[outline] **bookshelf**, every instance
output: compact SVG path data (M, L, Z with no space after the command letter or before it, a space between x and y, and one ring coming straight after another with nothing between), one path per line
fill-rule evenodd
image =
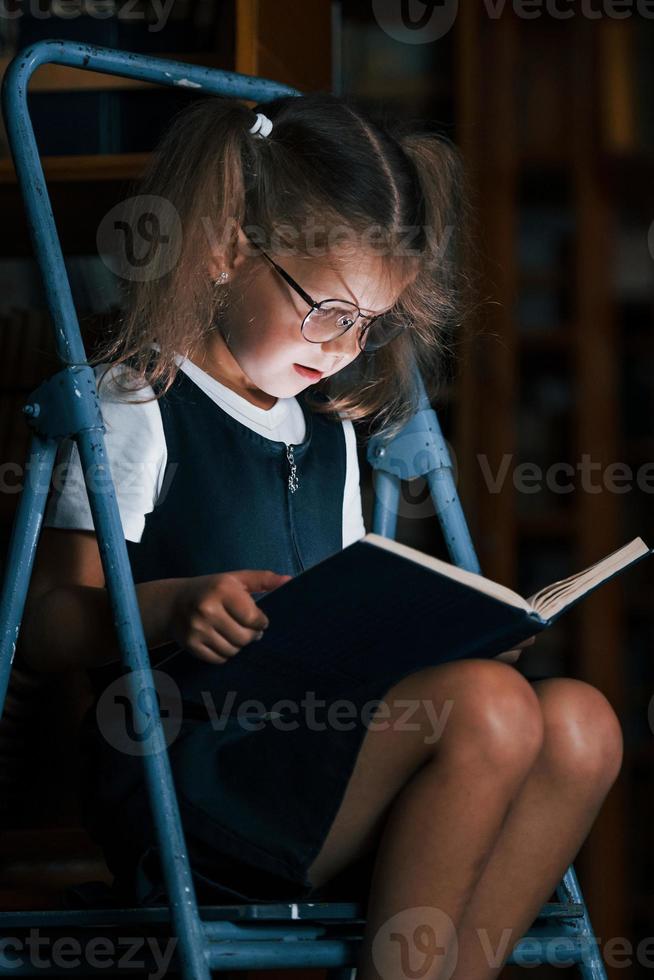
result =
M588 564L637 534L654 541L651 496L635 484L638 467L654 472L652 353L653 252L647 247L652 210L652 155L651 71L654 31L640 20L521 20L510 11L492 21L472 4L459 16L457 93L459 135L476 193L485 267L481 289L496 302L485 310L460 373L456 399L456 442L463 469L460 488L486 573L527 593L541 583ZM649 934L653 893L652 797L647 768L652 758L651 649L654 621L651 599L651 572L646 563L623 584L604 587L522 655L520 668L526 676L563 675L583 679L605 693L621 720L625 744L624 766L575 862L597 935L638 941ZM508 452L517 466L528 460L546 477L535 494L520 492L508 478L498 493L491 492L474 459L486 453L493 473ZM583 476L584 456L591 465ZM560 491L570 481L573 492ZM492 65L492 84L485 83Z
M614 91L607 82L602 93L604 112L598 140L601 147L605 178L614 206L610 215L615 229L611 273L607 288L616 325L616 349L618 404L615 421L622 465L630 476L631 489L622 495L619 519L622 536L640 532L646 540L654 537L651 476L654 471L654 442L652 430L654 387L651 368L654 351L653 313L654 257L651 222L654 211L654 193L651 177L654 160L654 120L652 116L651 55L654 33L650 24L632 24L621 26L605 25L601 37L602 53L613 67ZM649 935L654 894L654 842L651 831L654 816L650 780L654 718L650 703L654 680L651 657L654 622L651 599L651 572L641 568L622 595L622 640L625 678L625 737L628 747L629 766L625 774L627 804L634 820L634 833L628 840L629 884L633 892L635 933Z

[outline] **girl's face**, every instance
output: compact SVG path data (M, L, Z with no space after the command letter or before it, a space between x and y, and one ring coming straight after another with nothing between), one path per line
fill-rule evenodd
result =
M284 398L294 396L319 380L340 371L360 355L357 337L361 320L341 336L326 342L315 343L304 340L300 326L310 307L248 240L240 228L237 252L231 265L221 262L210 262L209 271L214 279L224 267L231 276L227 286L215 286L230 289L230 305L208 342L207 353L209 369L219 380L227 382L255 402L270 402L271 398ZM392 308L407 283L390 283L379 256L354 254L347 262L333 263L323 254L308 258L293 254L277 256L266 250L316 302L335 297L356 303L367 316ZM297 366L312 368L322 373L311 377L297 371Z

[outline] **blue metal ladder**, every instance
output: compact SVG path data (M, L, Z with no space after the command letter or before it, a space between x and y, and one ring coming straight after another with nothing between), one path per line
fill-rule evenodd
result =
M30 967L30 955L16 950L16 940L36 927L42 936L74 938L81 944L95 936L116 937L116 949L127 925L131 935L173 937L175 947L172 967L186 979L205 980L215 971L311 967L328 969L331 980L351 978L365 920L357 903L331 902L198 907L191 873L123 531L106 453L94 372L87 361L27 104L27 86L32 73L43 64L54 63L171 86L191 85L199 91L262 103L283 95L302 96L299 91L266 79L70 41L45 40L20 50L7 69L2 88L3 111L34 248L54 326L58 357L64 367L39 385L28 398L22 410L32 430L25 483L14 520L0 599L0 713L1 717L58 445L62 437L75 437L84 470L95 474L88 494L123 661L129 668L128 691L135 709L140 712L140 731L151 731L151 750L144 754L145 775L169 898L168 908L0 912L0 940L12 936L12 962L0 957L0 975L16 974L19 961L21 975L43 975L45 966ZM477 573L479 566L456 491L451 461L436 415L427 398L421 377L415 373L422 399L418 412L394 440L370 439L367 456L377 475L373 531L395 537L401 479L426 478L452 561ZM606 974L573 866L569 867L557 889L558 902L545 904L527 934L513 948L507 962L530 966L546 962L578 965L584 980L605 980ZM156 968L146 949L137 969L122 965L121 974ZM91 963L84 963L82 973L95 973Z

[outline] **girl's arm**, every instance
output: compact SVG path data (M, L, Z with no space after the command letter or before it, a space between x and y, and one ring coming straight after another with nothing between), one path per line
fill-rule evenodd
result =
M101 666L121 658L95 532L42 528L16 653L27 666L39 671L54 672ZM269 570L241 569L195 577L171 578L136 584L136 592L147 645L150 650L173 640L190 654L210 663L223 664L244 646L259 638L269 621L252 597L253 593L270 591L292 578Z
M67 530L47 527L42 529L17 647L17 654L29 666L37 670L51 672L99 666L120 659L120 652L95 532L81 530ZM165 579L135 585L147 644L151 648L170 641L170 614L178 590L186 579Z
M63 440L58 453L53 490L45 514L16 652L29 668L49 672L95 667L121 659L77 445L73 440ZM173 640L192 655L220 665L257 637L268 621L252 597L252 593L269 591L289 578L271 572L246 569L190 578L164 579L135 585L147 645L150 650ZM136 403L125 402L124 395L112 385L113 367L97 391L106 430L106 447L125 538L139 542L147 515L156 504L167 459L167 453L160 408L149 385L145 387ZM98 383L104 365L95 368Z

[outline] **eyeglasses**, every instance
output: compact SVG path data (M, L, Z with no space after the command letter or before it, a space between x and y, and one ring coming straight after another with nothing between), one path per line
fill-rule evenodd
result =
M361 352L371 352L384 346L403 332L407 327L407 322L391 311L367 318L355 303L338 299L328 299L317 302L276 262L267 253L263 248L246 233L246 237L262 254L291 287L311 307L301 323L301 333L306 340L312 343L324 343L341 336L355 324L360 318L367 321L359 330L358 344Z

